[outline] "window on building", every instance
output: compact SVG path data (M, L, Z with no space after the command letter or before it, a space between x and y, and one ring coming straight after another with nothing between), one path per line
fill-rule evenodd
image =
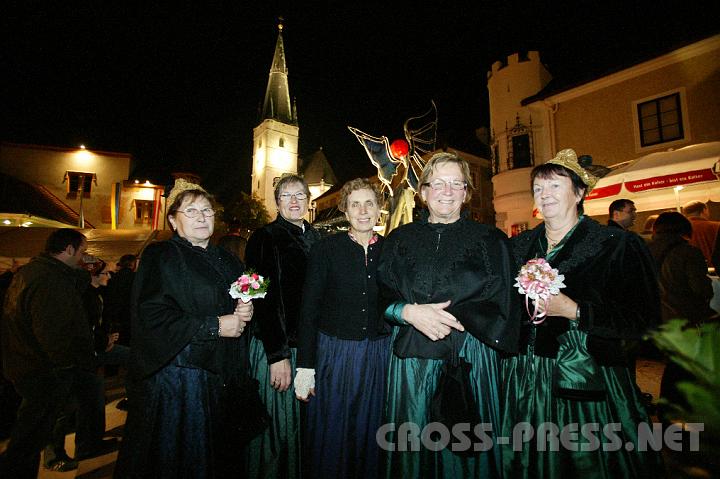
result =
M671 94L637 104L637 111L639 127L641 148L643 147L684 139L683 119L680 92Z
M520 122L519 113L516 116L516 123L514 127L506 130L508 154L507 155L507 166L509 170L534 166L533 152L533 133L532 118L530 118L527 125Z
M513 168L519 168L532 166L532 162L530 150L530 139L528 134L524 134L512 137L512 148Z
M74 199L78 198L78 194L81 190L84 198L91 198L92 186L94 182L97 187L96 175L93 173L85 172L67 171L65 175L64 181L67 185L67 199Z
M284 147L284 138L280 138L279 141L279 147Z
M151 224L152 222L154 210L154 201L150 200L143 200L135 199L135 224Z
M500 156L498 143L497 145L497 143L493 145L493 154L492 163L493 161L492 170L493 174L495 174L499 173Z

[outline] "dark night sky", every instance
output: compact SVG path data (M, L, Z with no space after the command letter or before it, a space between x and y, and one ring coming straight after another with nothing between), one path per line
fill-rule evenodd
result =
M0 7L1 122L0 140L71 147L84 143L91 149L132 152L137 173L164 182L167 171L189 169L200 173L208 186L221 190L234 186L249 189L252 131L258 122L258 106L263 98L277 33L277 16L285 16L284 35L291 93L297 100L301 155L308 156L321 145L340 178L373 171L360 146L346 128L349 124L369 133L400 137L404 118L426 111L432 98L438 105L441 133L445 138L471 134L475 128L488 125L486 73L492 63L518 50L539 49L543 60L555 77L578 79L718 32L717 11L707 10L713 2L626 1L622 2L579 1L566 3L535 2L531 8L519 2L460 1L404 2L204 1L174 1L158 7L159 2L103 1L38 2L27 0Z

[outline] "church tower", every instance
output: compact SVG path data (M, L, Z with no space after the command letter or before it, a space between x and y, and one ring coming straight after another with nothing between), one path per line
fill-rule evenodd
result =
M298 148L299 130L296 110L290 99L287 70L282 33L283 27L281 22L278 26L279 31L262 110L261 122L254 130L252 191L263 203L272 217L277 209L273 194L274 185L284 173L298 173Z

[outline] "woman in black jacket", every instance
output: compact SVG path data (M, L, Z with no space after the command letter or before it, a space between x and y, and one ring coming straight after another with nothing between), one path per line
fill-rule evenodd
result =
M168 219L176 233L170 240L152 244L146 248L133 285L131 363L129 371L128 402L129 407L124 436L115 472L115 477L180 478L226 477L237 470L239 452L242 446L234 430L226 426L235 424L234 417L252 407L240 398L227 397L225 385L237 384L240 389L253 387L247 372L247 335L242 335L252 315L253 303L236 302L229 296L229 285L243 273L243 266L234 256L208 243L214 227L214 211L208 194L197 185L178 179L168 198Z
M654 267L644 242L634 233L604 226L583 215L583 199L598 180L580 166L573 150L567 149L531 171L531 191L544 222L512 239L513 250L519 267L532 259L543 258L564 277L565 287L547 301L538 300L535 307L529 303L529 310L547 314L542 320L524 315L519 354L503 360L503 433L509 437L518 433L518 424L534 432L534 440L506 446L502 457L505 477L522 478L590 477L599 478L662 477L662 465L658 452L643 449L641 428L649 419L623 347L624 340L637 340L659 320L659 301ZM574 439L557 444L547 432L556 429L564 437L580 431Z
M383 398L389 350L389 329L378 312L378 290L376 275L383 238L373 231L380 215L380 192L366 179L355 179L343 185L339 207L350 223L350 230L320 240L311 251L303 296L302 319L299 332L298 367L295 379L295 393L299 400L309 401L306 434L309 469L314 476L328 478L377 477L380 453L375 436L382 419Z
M258 302L250 348L251 375L259 381L261 395L272 417L272 424L268 431L254 440L247 448L248 477L282 477L290 479L300 476L300 409L292 388L292 372L295 367L300 311L307 259L311 247L320 237L319 233L303 218L307 212L310 199L309 188L302 178L296 175L286 175L279 180L274 191L278 212L276 220L254 232L247 244L245 255L248 266L270 280L267 296Z

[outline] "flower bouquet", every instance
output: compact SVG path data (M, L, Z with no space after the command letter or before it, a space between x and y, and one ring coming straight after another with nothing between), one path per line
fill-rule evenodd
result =
M546 311L539 312L539 302L544 301L546 310L551 299L552 295L558 295L560 288L565 288L564 279L564 275L558 273L558 270L551 267L549 263L543 258L533 258L521 267L514 286L518 288L519 293L525 295L525 303L527 311L533 324L538 324L543 323ZM535 300L534 311L530 312L529 300Z
M230 285L229 294L234 299L239 299L245 303L246 303L255 298L264 298L267 293L267 289L269 285L270 281L255 272L251 270L245 272L235 281Z

